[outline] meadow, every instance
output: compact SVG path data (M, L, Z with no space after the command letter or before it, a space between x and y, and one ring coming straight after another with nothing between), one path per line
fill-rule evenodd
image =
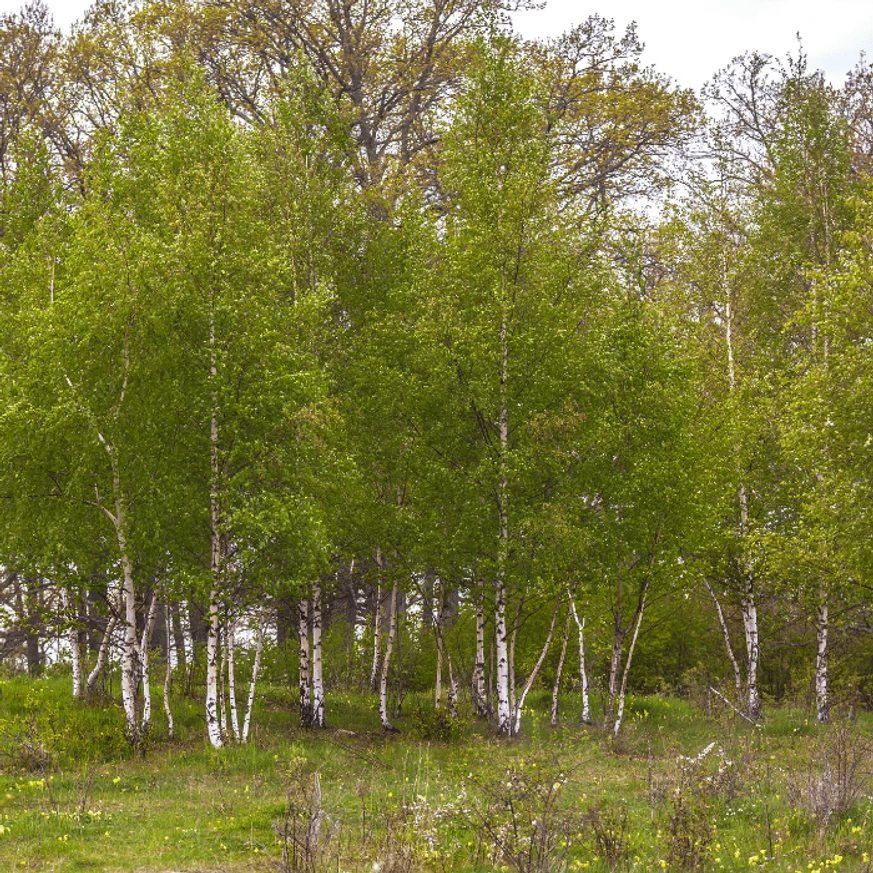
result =
M407 698L395 734L378 730L374 696L344 693L330 696L327 711L338 714L325 731L296 728L290 691L280 687L264 687L251 742L215 750L205 740L200 702L192 698L174 699L177 740L162 740L161 706L148 747L136 754L123 741L123 713L116 704L71 701L65 676L32 681L22 677L0 680L0 870L231 873L238 871L408 873L415 871L632 871L685 870L826 873L833 870L873 872L873 804L870 797L873 756L873 718L866 714L819 727L802 709L770 708L764 721L754 727L728 710L667 696L635 697L620 736L571 720L574 701L568 694L563 724L550 726L548 693L531 693L520 738L495 740L484 723L462 715L456 723L425 699Z

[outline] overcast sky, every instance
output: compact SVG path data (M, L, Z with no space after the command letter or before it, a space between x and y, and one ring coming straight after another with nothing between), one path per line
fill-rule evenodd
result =
M873 2L869 0L548 0L545 9L516 14L516 28L528 37L555 36L594 13L613 18L620 33L631 20L638 22L638 34L647 47L642 59L675 79L679 84L696 89L737 55L752 49L782 57L797 50L796 34L800 32L811 67L823 69L834 84L839 84L864 50L873 58ZM91 0L46 0L58 25L65 29L88 8ZM22 4L17 0L0 0L0 11L16 11Z

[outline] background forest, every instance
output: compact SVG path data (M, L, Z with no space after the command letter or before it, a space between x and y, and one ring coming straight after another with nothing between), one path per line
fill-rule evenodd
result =
M213 747L246 742L276 688L284 720L310 729L355 718L360 699L379 701L369 726L451 738L467 722L502 738L525 734L530 700L618 738L634 695L664 694L754 725L779 705L823 724L873 707L873 516L873 185L873 68L863 58L839 89L797 57L743 56L715 75L699 98L641 62L638 38L596 15L553 42L525 42L512 32L503 0L210 0L202 2L97 2L70 35L57 32L39 0L0 20L0 662L5 675L61 676L68 696L124 713L115 734L140 752L174 734L173 694L184 717L196 699L200 734ZM34 702L5 724L8 747L22 748ZM709 856L702 853L669 862L696 868Z

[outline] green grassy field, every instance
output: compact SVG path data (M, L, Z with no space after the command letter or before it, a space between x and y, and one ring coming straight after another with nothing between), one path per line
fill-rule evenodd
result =
M428 701L407 700L398 735L378 731L373 699L354 695L332 695L327 705L333 728L320 732L296 729L289 692L265 687L251 743L215 751L206 746L199 700L173 700L179 740L166 742L160 713L146 754L133 754L121 737L121 713L113 704L73 703L63 678L34 681L0 680L0 871L325 871L579 871L687 869L737 871L873 871L872 720L867 716L821 729L809 723L803 712L771 709L764 724L753 727L725 712L710 716L682 700L664 697L634 698L620 738L568 721L558 728L549 726L547 694L532 695L521 738L509 742L492 740L485 725L465 718L456 726L432 714Z

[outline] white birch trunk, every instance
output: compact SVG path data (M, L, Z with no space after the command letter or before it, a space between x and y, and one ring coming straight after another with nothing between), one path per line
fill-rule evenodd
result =
M135 743L139 741L139 730L136 695L136 666L137 656L135 592L131 565L127 555L127 545L120 526L118 530L119 545L123 549L122 558L124 613L124 628L121 657L121 667L122 703L125 714L127 735L130 742ZM116 508L116 515L120 509L120 500Z
M396 579L393 584L390 599L390 608L388 634L386 642L386 648L383 661L379 689L379 709L381 725L386 730L392 731L396 730L389 720L387 708L387 695L388 679L391 657L393 649L397 625L396 611L397 605L397 584Z
M312 600L312 683L313 690L312 699L314 724L322 729L326 726L325 717L325 693L323 679L322 613L322 604L320 583L316 581L312 588L313 595Z
M436 665L435 688L435 708L440 710L442 702L442 673L443 651L443 643L439 625L435 625L436 637L437 658Z
M729 632L721 604L708 580L704 578L704 583L715 605L718 619L725 643L728 656L734 673L737 699L741 706L742 696L742 678L740 669L733 650Z
M228 691L231 727L234 738L237 742L241 741L236 694L235 669L235 623L230 623L227 629L227 653Z
M498 424L499 444L498 523L498 564L495 601L495 626L497 705L497 735L507 737L512 735L513 725L510 697L511 677L505 609L507 596L506 584L507 566L509 558L508 472L508 448L509 426L508 399L508 371L509 363L507 318L505 310L501 317L500 335L501 353L500 388L500 407Z
M264 622L259 620L257 632L257 639L255 655L252 672L242 732L241 742L246 743L248 738L255 695L256 683L258 677L262 656L264 641Z
M299 659L299 684L300 700L299 707L301 727L308 728L312 726L313 716L310 688L309 617L309 599L301 598L298 603L298 631L300 652Z
M604 725L614 718L617 698L619 690L619 676L626 632L622 625L623 618L622 605L623 581L620 570L617 581L617 593L613 632L613 637L608 684L608 697L606 711L604 715Z
M451 718L457 718L457 713L458 685L454 673L451 655L448 646L443 644L448 675L447 702L447 710Z
M217 599L217 592L213 590L210 594L209 604L207 616L206 687L205 707L206 711L207 733L209 741L214 748L221 748L223 744L221 725L219 718L219 615Z
M646 604L646 597L648 585L647 579L642 589L632 636L627 655L623 672L618 700L618 709L612 733L617 736L622 722L625 703L628 676Z
M753 580L751 574L747 574L746 588L742 604L742 612L747 654L747 669L746 684L747 714L754 720L760 719L761 711L760 695L757 678L759 658L759 643L757 614Z
M829 609L827 593L823 590L817 613L817 643L815 673L815 688L817 721L822 724L829 723L828 668L828 653L827 649L829 622Z
M72 693L73 699L80 699L84 696L82 654L79 642L79 633L77 623L77 617L75 613L75 603L69 592L64 588L62 595L64 609L70 621L70 626L67 632L68 643L71 651L72 681Z
M228 733L228 710L226 690L227 660L227 647L226 630L221 634L220 655L220 663L218 684L219 700L219 714L222 736L227 739Z
M759 645L757 612L752 569L744 562L745 586L741 605L747 656L746 689L746 706L748 716L755 721L761 716L761 704L757 678L759 658ZM727 282L726 265L723 260L723 282L726 296L725 311L725 333L728 367L729 388L732 395L735 391L737 383L733 350L733 314L731 297ZM749 513L747 490L741 480L738 490L738 499L740 510L740 534L744 539L748 531Z
M557 666L555 680L553 687L552 702L550 716L550 722L553 727L558 725L559 698L560 685L564 666L571 625L572 615L568 608L562 640L561 649Z
M489 642L488 674L487 679L487 705L489 716L493 711L494 707L495 693L494 688L496 671L495 666L495 639L491 638Z
M568 595L572 614L578 630L579 660L580 678L582 705L581 721L586 724L592 724L590 712L588 680L586 666L584 638L585 616L580 620L576 609L574 595L568 590Z
M109 620L98 650L96 662L86 681L86 694L91 695L98 679L106 665L112 636L117 623L117 615L113 614ZM120 606L116 605L116 611Z
M168 739L174 740L174 723L170 701L170 696L172 676L172 667L173 641L171 607L168 599L165 605L166 643L167 654L166 657L166 667L163 694L164 708L168 724Z
M485 643L484 620L484 601L485 595L484 580L479 585L479 593L476 606L476 649L473 682L473 697L476 714L480 716L488 716L488 703L486 695L485 676Z
M497 732L499 736L512 736L512 722L510 706L508 646L505 611L505 603L506 591L502 580L498 580L495 597L495 644L496 666L495 671L497 706Z
M150 727L152 714L151 705L150 664L149 650L157 611L157 596L153 594L151 600L139 648L139 653L141 669L141 677L143 693L143 704L140 731L140 736L144 737L148 732Z
M377 546L376 553L376 562L378 570L378 576L376 598L376 604L373 628L373 657L370 676L370 687L373 691L377 690L379 675L379 660L381 649L381 619L383 591L382 586L382 579L383 563L381 551Z
M210 334L209 338L210 362L211 413L210 418L210 466L211 470L210 497L211 569L212 588L209 595L207 634L207 666L205 708L208 739L214 748L221 748L223 744L221 728L218 717L219 612L219 602L222 572L219 491L220 460L219 449L217 378L217 363L215 349L215 301L213 292L210 301Z
M514 735L520 734L523 709L525 699L532 686L547 655L552 641L557 616L560 606L560 598L555 606L546 640L544 646L536 663L519 697L515 707L513 731Z

